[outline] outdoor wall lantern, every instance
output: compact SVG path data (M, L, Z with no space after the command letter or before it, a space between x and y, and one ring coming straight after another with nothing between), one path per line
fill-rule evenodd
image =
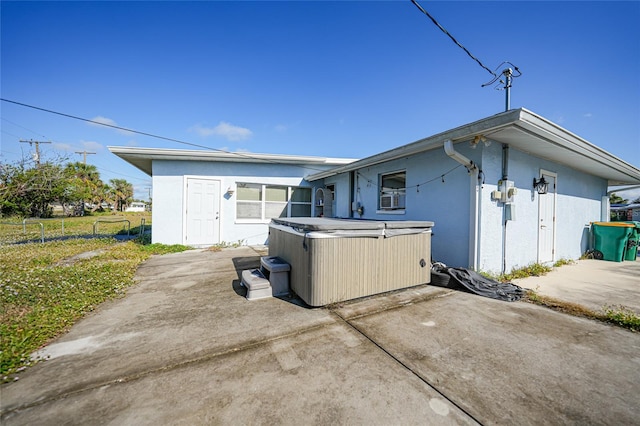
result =
M533 187L537 192L539 195L547 194L548 190L548 186L549 184L545 179L543 175L538 181L534 176L533 181Z
M226 192L229 196L232 196L234 193L235 192L233 188L231 187L229 187Z

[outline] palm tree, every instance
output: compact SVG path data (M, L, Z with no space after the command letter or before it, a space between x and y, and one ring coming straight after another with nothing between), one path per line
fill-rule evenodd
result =
M609 202L610 200L610 204L625 204L629 201L625 199L624 199L616 194L617 193L612 193L611 192Z
M133 199L133 185L124 179L112 179L109 181L111 186L110 190L115 210L122 211L127 204Z
M92 211L97 210L100 206L105 197L104 183L101 181L99 173L96 166L87 164L80 162L76 162L67 164L65 171L70 181L70 190L68 196L70 198L75 198L74 202L80 200L81 206L81 211L83 211L85 202L92 204Z

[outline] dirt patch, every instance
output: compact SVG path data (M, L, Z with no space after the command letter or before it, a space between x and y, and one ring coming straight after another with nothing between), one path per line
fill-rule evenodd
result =
M54 266L72 266L77 262L83 260L92 258L100 255L106 252L106 249L99 249L91 251L84 252L62 260L56 263Z

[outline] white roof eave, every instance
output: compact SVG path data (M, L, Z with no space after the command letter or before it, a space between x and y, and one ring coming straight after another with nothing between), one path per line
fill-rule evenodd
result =
M238 152L187 150L147 148L108 146L109 151L150 176L152 175L152 164L153 160L172 161L226 162L260 163L321 165L338 166L355 161L355 159L322 157L270 154L265 154L242 152Z
M472 140L474 136L481 135L498 142L506 144L531 155L553 161L584 172L607 179L609 185L630 184L640 183L640 169L639 169L559 126L525 109L521 108L498 114L382 153L345 165L307 176L307 180L312 181L355 170L442 147L446 140L451 140L455 143Z

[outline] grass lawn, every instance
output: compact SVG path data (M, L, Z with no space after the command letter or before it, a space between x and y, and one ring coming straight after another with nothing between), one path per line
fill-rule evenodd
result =
M147 228L151 223L151 214L147 212L134 213L116 212L96 213L81 217L72 217L58 216L49 219L29 218L24 222L22 218L0 218L0 245L4 244L40 241L43 233L46 241L55 238L93 235L94 229L98 235L113 235L118 233L125 234L130 227L130 234L135 235L139 232L143 223Z
M31 358L31 354L54 338L67 330L82 317L106 300L124 295L127 288L134 284L133 278L138 265L153 254L160 254L185 250L185 246L168 246L156 244L144 244L142 238L121 243L113 238L67 238L50 240L44 243L34 242L14 244L0 243L0 381L15 380L18 373L36 361ZM91 233L95 217L65 219L65 231L79 235ZM93 252L91 257L73 258L79 253Z

